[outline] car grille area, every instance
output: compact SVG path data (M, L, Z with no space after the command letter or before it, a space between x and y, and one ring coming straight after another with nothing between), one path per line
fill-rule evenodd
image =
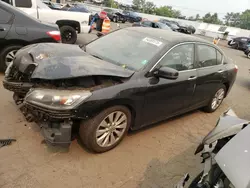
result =
M43 107L39 107L35 105L31 104L27 102L24 103L24 108L25 108L23 112L25 116L28 115L32 115L32 119L36 121L41 121L58 120L62 120L69 119L75 116L74 115L70 110L63 110L65 111L57 110L47 109Z

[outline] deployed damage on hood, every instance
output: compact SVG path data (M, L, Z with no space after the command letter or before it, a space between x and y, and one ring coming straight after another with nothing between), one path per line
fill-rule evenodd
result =
M69 78L89 76L96 75L111 76L122 77L130 77L134 72L123 68L105 61L95 58L88 54L83 51L80 47L76 45L49 44L41 44L31 45L20 50L16 55L13 65L19 71L27 75L32 79L44 79L48 80L61 79L65 79Z
M4 87L9 90L14 92L14 101L18 104L22 103L24 97L30 89L39 87L44 88L73 89L83 89L94 90L94 89L106 87L117 84L122 83L132 76L134 72L132 71L94 57L83 51L79 46L75 45L44 43L40 44L36 44L27 46L18 51L13 62L6 71L5 78L3 82Z

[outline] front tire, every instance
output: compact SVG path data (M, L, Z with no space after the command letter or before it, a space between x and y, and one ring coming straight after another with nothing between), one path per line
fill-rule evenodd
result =
M236 43L232 45L232 49L233 48L237 50L239 49L239 45L240 44Z
M250 50L247 55L247 56L250 60Z
M22 45L10 45L8 46L3 48L1 52L0 53L0 71L3 72L5 71L7 67L14 59L16 53L19 49L23 47Z
M96 116L88 120L81 123L79 131L80 138L82 142L89 150L94 152L99 153L105 152L110 150L117 146L124 138L131 124L131 114L129 109L124 106L114 106L104 110Z
M63 26L59 28L61 29L60 30L62 39L62 43L70 44L74 44L75 43L77 39L77 35L76 31L73 27L69 26Z
M224 97L225 99L226 92L226 88L224 84L223 84L219 87L218 88L213 96L206 107L205 106L204 111L210 113L216 111L219 107L223 101Z

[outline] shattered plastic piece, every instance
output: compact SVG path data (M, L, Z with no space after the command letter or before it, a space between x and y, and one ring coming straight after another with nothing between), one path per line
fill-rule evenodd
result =
M15 139L0 139L0 148L4 146L11 145L12 142L17 140Z

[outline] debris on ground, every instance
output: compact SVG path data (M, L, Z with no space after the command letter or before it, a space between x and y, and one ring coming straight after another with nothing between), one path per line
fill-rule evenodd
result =
M11 145L12 142L17 140L15 139L0 139L0 148L8 145Z

